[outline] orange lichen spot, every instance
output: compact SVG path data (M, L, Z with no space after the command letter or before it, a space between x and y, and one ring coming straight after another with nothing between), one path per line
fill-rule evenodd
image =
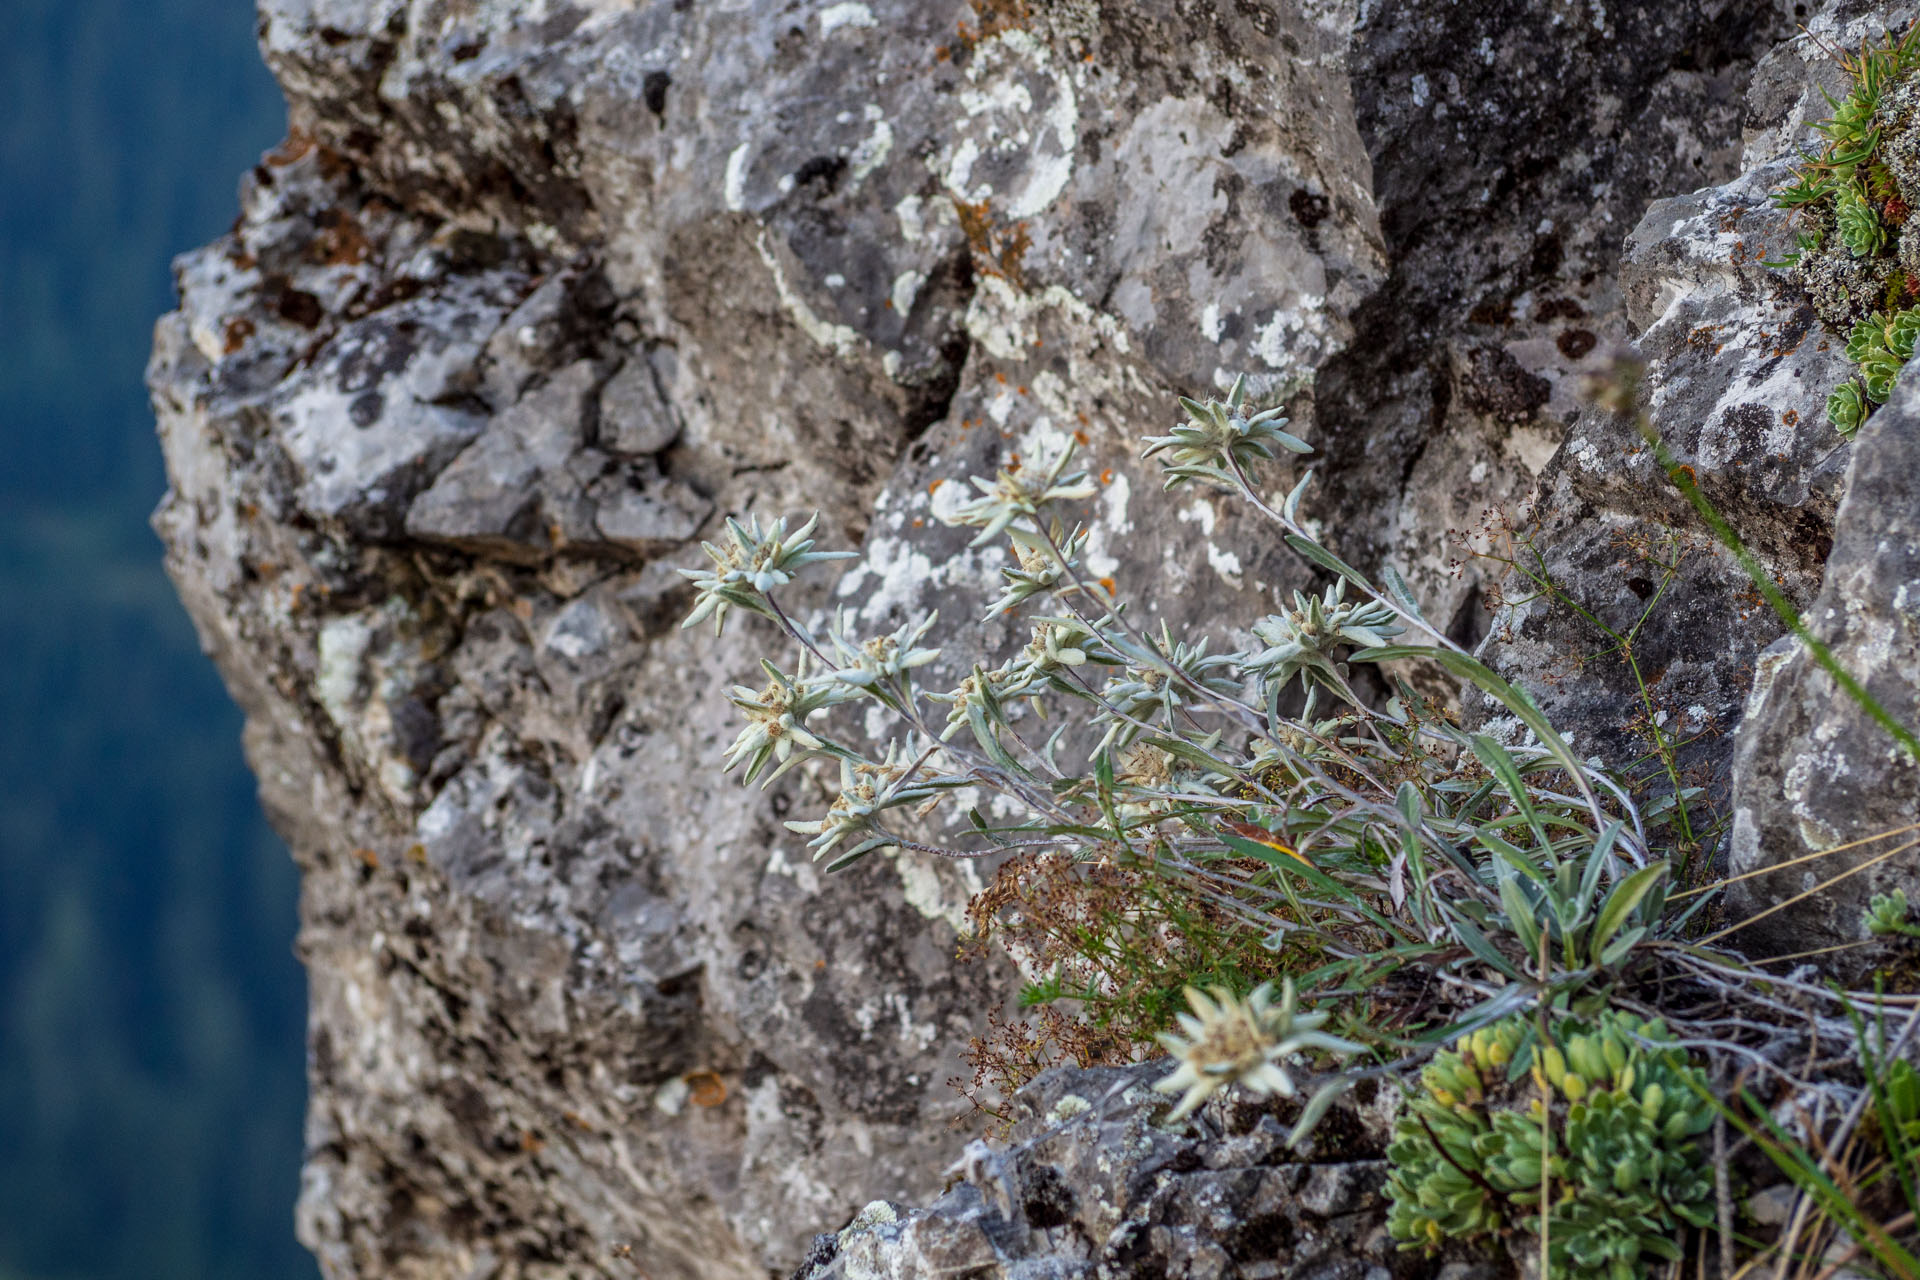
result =
M1016 387L1017 394L1024 396L1029 394L1029 389L1024 385L1020 385Z
M816 972L824 971L827 967L827 960L823 957L817 959L813 967Z
M1111 484L1114 473L1110 467L1102 470L1099 479L1100 484L1104 486Z
M1043 346L1043 339L1036 335L1033 345L1037 348Z
M1101 577L1098 581L1099 584L1106 592L1110 596L1114 595L1116 591L1116 581L1111 577Z
M949 46L945 45L936 47L935 54L936 61L948 61L951 57L951 51Z
M971 247L978 252L985 253L990 249L992 225L991 207L989 201L968 202L955 199L954 205L958 222Z
M1680 464L1668 470L1668 478L1675 484L1690 487L1696 484L1696 478L1694 470L1690 465Z
M1004 373L997 370L994 376L997 383L1004 385L1008 381Z
M970 0L973 10L980 21L977 29L964 22L957 23L959 42L969 49L1006 31L1017 28L1030 21L1029 0Z
M1799 419L1799 416L1796 410L1788 409L1781 414L1781 420L1783 424L1790 427L1796 425Z
M570 1110L563 1110L562 1115L563 1119L576 1128L591 1133L593 1126L589 1121L577 1112Z
M224 331L223 354L235 354L255 332L254 322L249 317L241 316L228 321Z
M308 256L316 263L329 266L356 265L365 261L371 255L371 242L351 215L339 208L325 210L319 217L320 231L308 247Z
M1006 231L1000 243L996 258L1002 275L1018 288L1024 289L1025 283L1022 262L1031 245L1031 237L1024 220L1012 224Z
M701 1069L689 1072L682 1076L682 1081L690 1088L689 1098L695 1105L705 1108L717 1107L725 1101L728 1095L727 1086L718 1074L710 1070Z
M936 492L941 485L945 483L945 478L937 478L927 485L927 491L930 495ZM963 430L965 424L963 423Z
M1022 259L1032 243L1025 222L1016 222L1003 228L996 228L989 201L968 202L955 199L953 203L959 224L974 255L976 268L1007 280L1018 288L1025 289Z
M1089 438L1086 432L1083 430L1076 429L1072 434L1078 445L1085 447L1089 442Z
M883 300L883 307L887 310L895 310L894 305L890 297Z
M264 157L266 163L271 166L282 167L293 163L311 151L314 145L314 139L297 128L292 128L278 146Z
M919 528L924 527L925 523L924 519L920 517L915 517L912 521L912 527Z
M360 862L370 870L378 870L380 863L379 855L374 850L367 848L358 848L353 851L353 857Z
M522 1130L520 1137L520 1149L526 1153L536 1153L545 1145L544 1140L537 1134L529 1130Z

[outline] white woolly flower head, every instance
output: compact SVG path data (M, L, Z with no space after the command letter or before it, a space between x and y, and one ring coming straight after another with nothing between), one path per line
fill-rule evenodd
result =
M1243 999L1223 987L1212 987L1210 995L1190 987L1185 992L1193 1012L1177 1017L1186 1038L1165 1032L1158 1038L1163 1047L1180 1061L1180 1067L1153 1087L1161 1093L1184 1093L1167 1120L1183 1120L1219 1089L1235 1082L1262 1096L1293 1097L1296 1084L1279 1063L1293 1055L1316 1048L1338 1053L1354 1052L1359 1046L1319 1030L1328 1014L1298 1012L1294 985L1287 979L1277 1005L1271 983L1261 985Z

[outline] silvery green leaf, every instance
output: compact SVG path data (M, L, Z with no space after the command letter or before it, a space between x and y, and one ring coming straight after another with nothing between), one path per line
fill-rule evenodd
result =
M1381 576L1386 585L1389 596L1414 619L1424 621L1424 616L1416 599L1401 574L1390 565L1381 565Z
M1282 515L1288 522L1297 522L1299 502L1315 473L1311 469L1304 473L1283 502Z

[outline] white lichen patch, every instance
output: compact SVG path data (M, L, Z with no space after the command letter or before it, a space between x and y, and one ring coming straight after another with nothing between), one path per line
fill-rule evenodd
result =
M910 244L919 243L925 236L925 226L923 212L923 199L918 195L908 195L900 200L893 208L903 241Z
M968 903L985 889L973 862L963 860L952 864L953 878L943 877L928 855L912 851L896 851L891 857L901 882L905 900L926 919L943 921L963 938L972 932L966 913Z
M1071 76L1057 67L1050 49L1028 31L1016 28L998 33L976 45L966 70L968 83L957 97L964 116L954 123L952 145L930 161L933 170L954 198L971 203L993 201L997 215L1014 220L1033 217L1053 203L1065 189L1073 174L1078 135L1078 103Z
M1047 1121L1050 1126L1056 1126L1092 1110L1092 1105L1087 1099L1076 1094L1066 1094L1061 1097L1049 1111Z
M661 1085L655 1093L652 1106L663 1114L671 1117L679 1115L684 1109L691 1091L690 1087L682 1078L674 1077Z
M796 862L789 859L784 848L777 846L770 853L765 869L766 874L782 876L793 880L804 893L811 894L818 892L820 885L819 875L811 862L805 859Z
M1217 520L1217 513L1213 503L1202 497L1196 496L1192 502L1176 511L1176 518L1183 524L1196 524L1202 536L1211 539Z
M1585 471L1589 473L1598 473L1603 469L1598 448L1583 436L1567 442L1567 452L1570 458Z
M360 699L362 671L372 632L369 620L362 613L329 619L321 628L317 646L318 660L314 691L317 699L337 728L344 732L351 732L356 719L355 710Z
M734 148L728 157L724 171L722 196L727 209L741 212L745 206L745 183L753 144L744 142Z
M870 533L867 549L859 561L854 562L835 587L836 598L861 601L851 614L868 629L898 624L889 617L917 616L927 611L927 602L956 589L977 594L997 590L999 569L1007 562L1007 554L1001 546L974 548L935 563L929 554L905 537L900 524L889 524L890 533ZM914 508L929 511L935 520L966 502L970 487L953 480L938 485L932 496L915 495Z
M1098 343L1109 345L1121 355L1131 354L1131 344L1124 325L1117 317L1099 311L1062 286L1054 285L1037 292L1022 292L1000 276L986 275L980 277L966 316L967 334L995 358L1026 360L1038 338L1038 321L1047 310L1065 312L1065 318L1091 334Z
M892 1205L883 1200L874 1200L862 1208L839 1234L839 1241L843 1245L852 1237L875 1227L894 1224L899 1221L899 1215Z
M817 344L831 351L841 359L851 359L861 350L864 341L858 333L848 326L831 322L821 318L790 284L770 241L770 234L763 229L756 238L756 250L772 276L782 306L800 329Z
M1256 330L1253 351L1271 370L1289 370L1298 366L1316 364L1323 355L1328 354L1332 336L1332 326L1323 295L1304 295L1294 304L1278 308L1271 318Z
M1119 561L1110 551L1134 531L1134 525L1129 514L1131 491L1130 480L1125 473L1115 472L1098 497L1099 514L1089 530L1085 561L1086 567L1096 578L1111 577L1119 569Z
M878 24L869 6L856 0L845 0L825 7L818 15L819 30L822 37L830 35L836 31L847 28L873 28Z
M1243 586L1242 565L1237 554L1229 550L1222 549L1209 540L1206 545L1206 553L1208 564L1227 586L1237 590Z
M895 312L904 319L910 313L919 291L927 278L923 273L913 270L908 270L901 273L893 282L889 297Z
M864 109L864 117L871 127L869 134L856 145L848 156L851 182L856 186L885 162L891 153L894 142L894 132L878 104L868 104Z

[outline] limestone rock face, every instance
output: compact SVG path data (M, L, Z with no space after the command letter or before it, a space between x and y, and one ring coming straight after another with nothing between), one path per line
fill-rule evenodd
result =
M1753 916L1837 876L1846 879L1751 926L1753 942L1778 952L1798 952L1871 940L1860 919L1872 896L1898 889L1920 898L1920 853L1915 853L1914 829L1920 822L1920 764L1790 636L1762 653L1737 748L1731 867L1738 874L1780 865L1780 870L1738 884L1734 916ZM1920 725L1920 503L1915 502L1915 476L1920 473L1920 385L1904 376L1893 397L1856 435L1824 584L1806 615L1809 627L1842 666L1900 725ZM1826 859L1809 856L1841 846L1853 846Z
M262 0L262 48L290 100L290 138L246 178L234 232L179 262L180 309L159 322L150 378L172 485L155 519L183 597L248 720L247 743L269 810L305 870L301 951L311 974L309 1153L298 1227L329 1277L757 1277L798 1265L810 1236L878 1198L928 1201L964 1140L948 1076L1013 975L954 962L954 924L978 874L904 855L824 878L779 820L823 805L821 782L800 773L746 794L718 772L735 725L722 691L755 675L765 632L677 633L689 600L678 574L728 514L823 514L821 537L863 556L791 601L817 620L841 604L868 634L939 604L958 625L951 665L1025 638L964 620L1001 563L937 521L965 476L1077 442L1098 479L1088 562L1176 630L1247 625L1308 573L1232 507L1204 495L1162 500L1136 440L1167 425L1174 399L1247 377L1258 398L1287 403L1322 475L1305 508L1355 563L1394 562L1462 640L1484 631L1483 562L1454 571L1455 531L1547 482L1587 590L1625 583L1602 551L1641 478L1580 418L1580 376L1648 324L1671 367L1706 358L1694 330L1725 322L1754 353L1797 324L1790 306L1756 324L1760 269L1667 244L1723 235L1733 196L1700 196L1643 224L1624 271L1619 243L1655 197L1737 178L1743 86L1798 15L1755 0L1575 6L1524 0L1244 3L1239 0L758 0L754 3ZM1783 570L1810 595L1843 464L1747 416L1770 367L1758 357L1687 384L1704 415L1688 456L1755 460L1734 489L1779 532ZM1723 728L1746 688L1704 658L1707 713ZM1833 357L1801 344L1780 377L1823 378ZM1704 605L1675 646L1724 624Z
M1782 44L1759 62L1749 88L1743 173L1729 183L1656 202L1627 239L1620 281L1645 372L1640 398L1650 425L1815 629L1905 724L1914 724L1909 616L1898 586L1908 568L1903 519L1915 502L1906 462L1912 410L1890 406L1875 431L1847 445L1824 419L1826 395L1854 373L1843 338L1821 323L1804 289L1788 272L1766 264L1794 249L1794 223L1769 200L1816 137L1811 127L1850 86L1820 47L1855 47L1912 21L1912 5L1831 4L1809 23L1810 36ZM1632 419L1586 408L1530 501L1528 575L1509 578L1489 651L1583 747L1618 762L1649 751L1655 725L1673 746L1677 771L1732 814L1731 870L1743 874L1914 821L1912 765L1792 641L1744 572L1674 489ZM1915 861L1896 858L1803 905L1765 918L1730 940L1753 951L1800 952L1861 938L1860 913L1873 892L1915 884ZM1889 848L1887 844L1739 883L1729 896L1729 924L1754 915ZM1852 511L1852 549L1842 554L1838 511ZM1837 966L1858 973L1864 952ZM1537 589L1550 576L1561 599Z

